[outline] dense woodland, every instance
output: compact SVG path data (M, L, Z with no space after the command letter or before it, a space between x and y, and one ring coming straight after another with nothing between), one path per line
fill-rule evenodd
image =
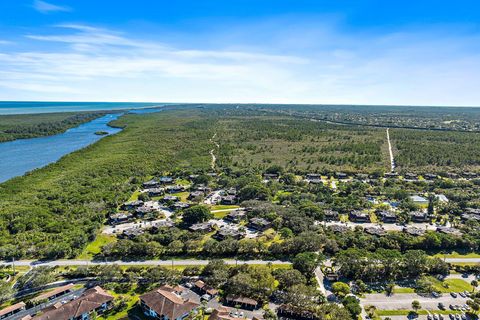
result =
M31 114L19 115L6 115L0 116L0 142L3 142L18 139L39 137L57 134L63 132L68 129L102 116L105 112L97 112L60 113Z
M390 134L394 148L394 153L397 164L400 170L412 172L453 172L472 171L477 172L480 168L480 133L445 131L411 130L399 129L393 129Z
M124 131L114 136L107 137L99 142L84 149L66 156L56 163L21 177L13 179L0 185L0 257L74 257L93 239L108 214L129 197L130 193L138 187L143 179L162 170L180 168L191 169L207 167L209 162L208 139L211 135L207 122L201 121L192 113L171 113L165 112L161 114L151 114L147 116L129 115L123 117L114 124L126 127Z

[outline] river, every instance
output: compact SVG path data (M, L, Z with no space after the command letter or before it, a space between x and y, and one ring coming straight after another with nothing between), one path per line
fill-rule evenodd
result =
M94 132L102 131L107 132L109 136L122 130L108 126L108 123L118 118L123 113L116 113L114 114L109 114L86 123L82 124L77 127L69 129L63 133L55 135L36 138L22 139L0 143L0 182L3 182L11 178L22 175L31 170L45 166L56 161L67 154L85 147L105 137L105 135L98 135Z
M8 180L14 177L22 175L32 170L43 167L58 160L63 156L74 151L81 149L97 141L107 135L97 135L96 132L106 132L108 136L117 133L122 129L111 127L107 124L116 119L125 113L112 113L70 129L60 134L36 138L22 139L0 143L0 183ZM158 112L163 109L136 109L127 111L128 113L135 114L144 114Z

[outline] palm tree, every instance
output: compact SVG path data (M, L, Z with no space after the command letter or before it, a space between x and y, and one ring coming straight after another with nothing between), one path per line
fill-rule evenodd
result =
M472 288L472 292L474 292L476 288L479 284L477 280L472 280L471 282Z

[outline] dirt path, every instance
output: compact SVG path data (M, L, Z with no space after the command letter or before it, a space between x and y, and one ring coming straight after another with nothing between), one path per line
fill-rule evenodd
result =
M392 148L389 132L389 128L387 128L386 131L387 138L389 151L390 160L391 172L394 172L395 170L395 163Z
M214 153L215 149L215 148L210 150L210 154L212 158L211 162L211 166L212 170L215 170L216 164L216 157ZM210 140L215 146L218 149L220 147L218 143L215 140L217 133L214 133L214 134Z

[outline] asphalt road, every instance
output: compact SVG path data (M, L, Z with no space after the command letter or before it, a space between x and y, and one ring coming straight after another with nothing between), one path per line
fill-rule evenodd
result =
M188 260L151 260L129 261L103 261L81 260L64 260L46 261L24 260L15 261L15 266L28 266L32 267L43 266L59 266L104 265L111 265L115 264L120 265L147 265L170 266L183 266L204 265L208 264L209 260L196 260L190 259ZM247 261L228 259L224 259L225 262L230 265L240 264L266 265L270 263L275 264L291 264L290 262L277 260L272 261L258 260L247 260ZM11 262L0 261L0 264L11 264Z
M68 266L91 265L104 265L106 264L111 265L115 264L122 265L147 265L176 266L205 265L210 261L208 260L185 259L187 260L149 260L127 261L110 261L76 260L59 260L49 261L23 260L15 261L15 265L20 266L28 266L32 267L41 266ZM276 264L292 264L288 261L272 260L274 261L258 260L245 260L247 261L230 259L224 259L225 262L230 265L239 264L252 264L265 265L269 263ZM446 258L445 261L451 263L480 263L480 258ZM11 264L11 261L0 261L0 264Z

